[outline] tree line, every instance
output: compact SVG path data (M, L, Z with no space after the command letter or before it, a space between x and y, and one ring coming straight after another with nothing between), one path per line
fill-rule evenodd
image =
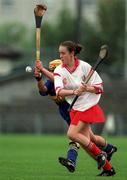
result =
M123 74L121 73L125 63L125 0L98 0L98 4L97 23L93 25L89 20L84 17L80 19L73 15L69 8L63 8L58 15L57 21L53 23L49 23L48 21L43 22L41 44L42 50L42 54L47 58L54 58L58 56L57 50L58 46L61 41L70 40L77 40L78 42L78 38L74 38L79 35L79 41L84 47L84 51L81 53L80 58L87 61L92 64L96 61L94 59L98 57L99 49L102 44L107 44L109 47L109 54L108 58L109 60L105 62L105 70L111 75L115 75L115 77L120 74L122 78ZM35 49L35 28L32 29L30 33L25 25L17 22L4 24L0 26L0 44L4 43L5 44L10 44L23 49L25 53L33 54L33 49ZM78 21L81 21L81 26L78 32L82 34L76 34L76 26Z

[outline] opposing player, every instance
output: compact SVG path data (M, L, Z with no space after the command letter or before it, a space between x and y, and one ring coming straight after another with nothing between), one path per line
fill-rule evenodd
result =
M56 96L54 85L54 79L53 72L56 67L62 63L61 60L57 59L52 61L49 64L49 70L43 67L41 61L36 61L35 68L35 74L34 72L37 81L37 85L41 96L45 96L50 95L54 101L58 106L59 112L62 117L66 122L68 125L69 127L70 123L70 118L68 110L69 106L69 104L65 99L60 96ZM67 154L67 158L61 157L59 157L59 161L63 166L67 167L67 168L70 172L74 172L76 167L76 161L78 154L79 144L73 141L70 141L69 144L69 148ZM99 136L94 136L94 135L91 129L91 136L92 140L100 146L107 154L108 159L111 159L113 153L117 150L115 146L112 145L107 143L105 139ZM45 83L42 79L42 75L40 78L40 72L48 78Z

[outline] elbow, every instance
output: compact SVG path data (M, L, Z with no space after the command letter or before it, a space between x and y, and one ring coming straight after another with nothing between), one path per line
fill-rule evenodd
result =
M62 96L62 90L61 92L62 88L58 87L56 89L56 96Z

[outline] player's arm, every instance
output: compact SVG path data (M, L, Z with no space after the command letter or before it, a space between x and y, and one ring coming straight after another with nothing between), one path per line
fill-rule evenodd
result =
M45 85L43 80L39 80L41 81L37 81L37 85L40 92L47 92L47 87Z
M54 74L55 81L55 85L56 95L59 95L64 97L65 96L76 95L80 96L83 92L88 92L98 94L102 93L103 88L102 90L101 85L102 84L96 84L96 86L85 84L82 83L80 87L76 89L72 89L68 90L69 89L64 89L63 83L62 80L61 75L55 71Z
M59 96L66 97L64 96L74 95L74 90L70 90L64 89L63 81L59 72L58 73L56 69L54 72L54 80L56 95Z
M35 67L44 75L49 79L52 81L54 81L54 77L52 72L48 71L47 69L43 67L42 62L39 60L38 59L35 63Z
M56 92L57 96L62 96L63 97L67 96L74 95L74 91L76 90L69 90L62 88L57 87L59 88L57 88L56 86Z
M75 89L75 93L74 94L78 95L78 91L85 92L87 92L97 94L102 94L103 92L103 88L102 83L93 85L86 84L82 83L80 87L76 90Z
M92 70L92 69L91 65L86 62L82 62L83 66L83 71L85 76L82 78L82 81L81 85L78 89L84 92L95 93L95 94L99 94L103 93L103 83L101 78L97 72L95 70L89 81L89 83L86 83L86 81L90 74Z
M43 68L41 72L49 79L53 82L54 81L54 77L52 72L48 71L46 68Z
M56 87L56 94L60 96L64 96L63 97L65 96L76 95L80 96L83 92L95 93L96 94L100 94L104 91L100 88L102 87L96 86L90 86L86 84L82 85L79 87L79 88L71 90L63 89L65 88Z
M47 92L47 87L45 85L44 81L42 79L42 75L40 75L40 73L37 68L35 68L34 75L34 76L37 81L37 85L40 92L45 92L43 93Z

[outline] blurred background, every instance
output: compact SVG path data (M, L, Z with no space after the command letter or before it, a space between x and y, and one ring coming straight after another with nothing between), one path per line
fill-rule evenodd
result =
M29 65L34 67L36 49L35 38L35 29L34 8L37 4L42 3L46 4L48 8L43 18L41 33L41 59L45 67L48 67L48 64L51 60L59 58L58 51L59 42L67 40L72 40L80 43L85 46L84 50L79 57L93 65L98 57L99 50L101 45L106 44L109 46L109 52L108 59L100 66L98 70L104 82L104 88L105 92L102 97L100 103L103 108L107 118L105 125L98 125L93 127L95 131L99 134L103 133L107 135L127 135L127 54L127 0L46 0L41 1L21 0L0 0L0 81L0 133L27 133L46 134L51 133L61 134L65 133L67 128L66 125L58 113L57 106L51 101L50 97L41 97L38 92L36 81L33 76L33 74L27 74L25 71L25 67Z

